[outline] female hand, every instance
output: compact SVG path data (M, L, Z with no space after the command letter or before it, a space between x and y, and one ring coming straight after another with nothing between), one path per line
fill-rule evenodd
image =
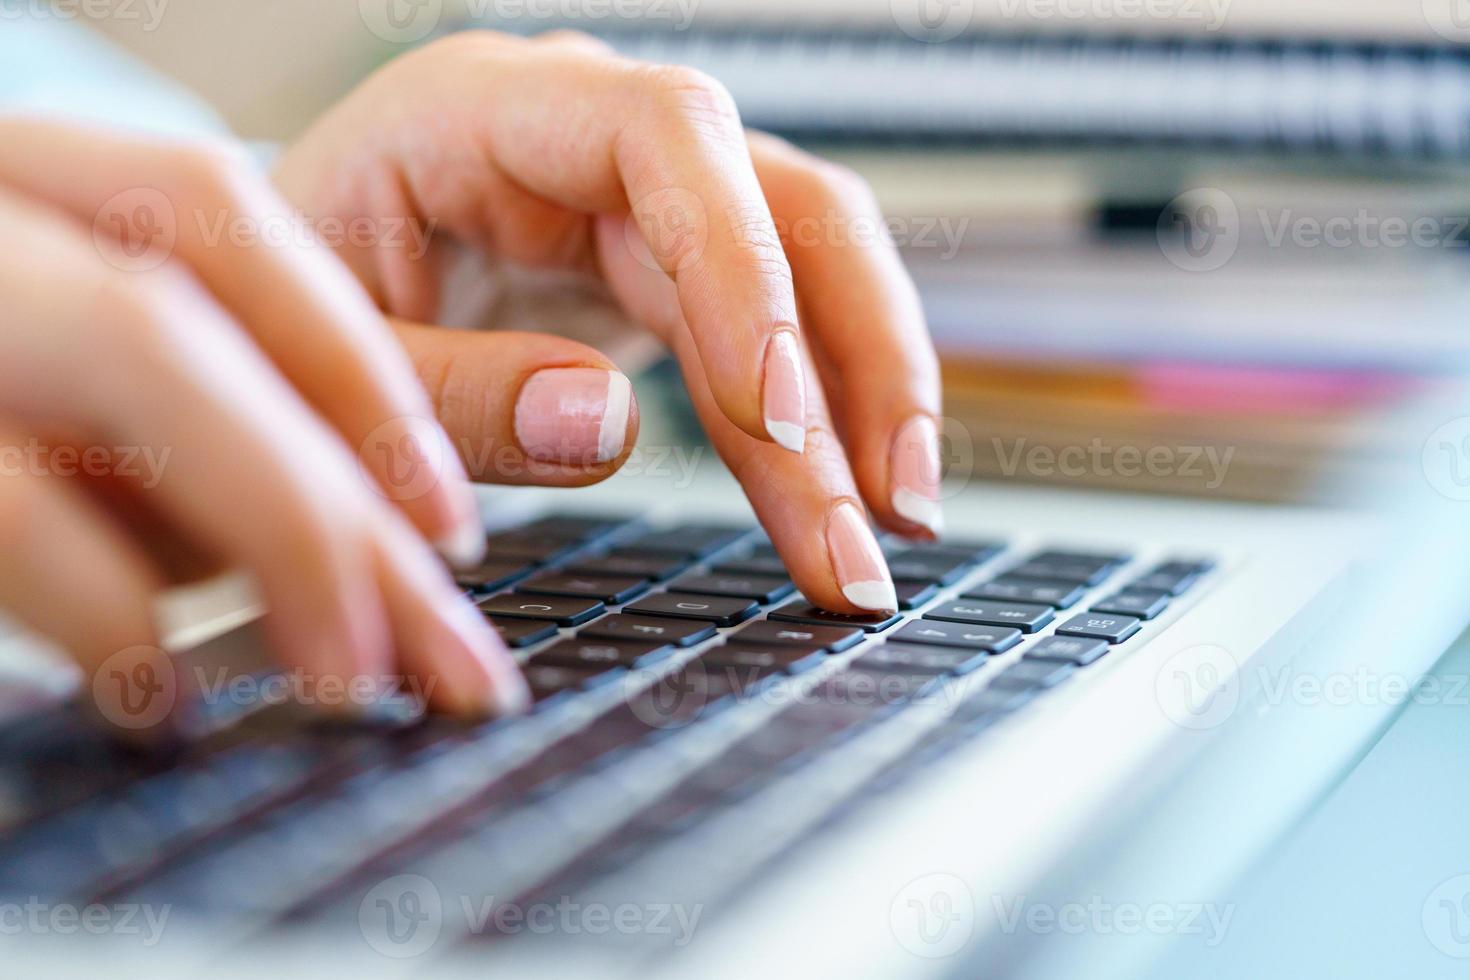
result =
M252 573L268 611L264 623L275 652L308 683L410 675L438 708L471 712L519 707L527 693L513 661L478 612L458 593L425 538L462 563L476 561L485 541L467 477L432 419L435 413L410 363L366 292L335 256L308 236L270 234L292 228L289 206L249 162L222 148L160 143L24 118L0 118L0 305L6 321L0 340L0 606L68 649L88 672L161 677L170 671L152 614L155 596L180 567L239 567ZM400 478L426 465L432 472L409 487Z
M584 35L559 33L532 39L478 32L455 35L393 61L328 113L279 160L275 178L289 198L315 218L397 220L436 230L425 252L345 242L339 252L385 311L413 321L432 321L440 307L449 256L467 246L523 267L579 270L604 281L625 311L672 347L710 439L742 485L804 594L828 609L850 611L895 608L894 589L862 504L888 529L923 538L938 533L938 371L914 288L883 231L883 218L862 180L774 138L743 131L731 97L715 81L688 69L631 62ZM447 427L473 432L480 416L507 417L533 364L508 367L519 345L549 342L506 334L469 334L420 328L403 336L418 361L435 365L429 386L460 393L439 401ZM518 476L471 462L473 478L517 482ZM602 363L590 348L567 348L569 362ZM567 482L586 482L584 461L568 458ZM588 399L568 388L567 402L585 413ZM545 388L544 410L556 407L557 394Z

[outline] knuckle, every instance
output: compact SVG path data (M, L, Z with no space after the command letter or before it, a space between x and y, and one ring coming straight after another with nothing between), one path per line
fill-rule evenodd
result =
M729 216L733 233L750 271L760 276L772 278L789 285L792 280L792 274L783 244L769 212L763 207L752 206L733 211Z
M235 200L244 196L243 191L259 181L253 167L241 148L222 141L194 143L174 156L173 163L177 185L182 195L191 200Z
M733 96L721 82L704 72L684 66L672 65L650 65L639 68L642 80L648 87L656 104L679 122L691 125L705 133L726 136L740 131L740 118Z

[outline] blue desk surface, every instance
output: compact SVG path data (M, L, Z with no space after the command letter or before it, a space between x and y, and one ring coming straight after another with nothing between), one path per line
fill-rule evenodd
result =
M1198 937L1181 937L1149 976L1162 980L1217 978L1411 978L1470 977L1470 683L1470 635L1464 635L1432 671L1441 685L1435 697L1410 703L1346 778L1280 845L1219 900L1236 906L1223 941L1211 949Z

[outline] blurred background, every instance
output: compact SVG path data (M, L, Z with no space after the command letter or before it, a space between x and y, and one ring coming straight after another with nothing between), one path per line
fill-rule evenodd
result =
M424 0L255 1L248 5L173 3L162 18L102 19L93 25L208 99L242 137L287 141L370 70L415 44L470 24L526 33L569 27L600 35L631 56L703 67L732 89L748 125L774 131L853 166L872 182L922 292L944 365L950 466L978 476L1263 499L1318 500L1371 484L1391 461L1419 457L1423 437L1395 425L1396 407L1446 389L1468 350L1462 325L1470 276L1470 4L1460 0Z

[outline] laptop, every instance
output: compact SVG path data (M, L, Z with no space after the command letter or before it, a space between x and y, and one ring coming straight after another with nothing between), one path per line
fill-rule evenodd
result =
M1233 910L1210 902L1339 777L1404 703L1387 682L1411 686L1466 623L1465 498L1452 403L1404 409L1393 422L1426 441L1365 498L1349 486L1331 506L1245 503L997 483L947 487L948 535L937 545L884 541L905 609L890 618L841 617L812 608L794 589L732 480L714 464L676 475L651 467L586 491L499 490L484 499L491 558L461 582L522 659L536 702L524 717L473 724L423 716L410 692L388 692L357 719L326 718L271 697L267 673L240 687L213 683L210 664L249 662L254 626L222 586L176 599L180 665L234 715L202 709L197 736L167 750L126 747L103 735L44 668L23 675L55 700L12 700L0 737L0 948L15 975L192 977L603 976L1139 976L1168 943L1220 941Z

